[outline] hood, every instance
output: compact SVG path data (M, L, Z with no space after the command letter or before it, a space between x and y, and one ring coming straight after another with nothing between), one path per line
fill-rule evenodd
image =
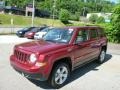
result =
M28 51L34 53L39 53L40 54L49 52L54 51L61 48L65 48L67 45L68 44L59 43L55 43L49 42L42 40L36 40L38 41L34 41L21 44L17 45L16 44L16 48L22 49L26 51Z

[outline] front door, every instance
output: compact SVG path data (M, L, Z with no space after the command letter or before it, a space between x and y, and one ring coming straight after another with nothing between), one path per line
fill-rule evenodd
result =
M87 61L90 57L91 51L91 44L89 40L89 31L87 30L79 30L77 33L79 34L77 35L75 43L76 43L74 47L74 54L75 66L77 66L82 63L86 62L86 59Z

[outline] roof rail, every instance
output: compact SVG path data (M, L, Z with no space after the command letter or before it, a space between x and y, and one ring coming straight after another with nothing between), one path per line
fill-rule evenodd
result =
M98 26L99 27L101 25L93 25L87 24L84 26Z

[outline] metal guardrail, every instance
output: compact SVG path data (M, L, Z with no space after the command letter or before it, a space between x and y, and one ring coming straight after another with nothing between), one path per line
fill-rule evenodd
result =
M15 33L19 30L23 28L24 27L0 27L0 34L10 34Z

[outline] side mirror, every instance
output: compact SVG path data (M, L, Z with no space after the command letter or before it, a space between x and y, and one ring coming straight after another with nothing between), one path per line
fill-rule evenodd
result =
M83 43L83 38L80 37L76 39L78 40L75 41L75 45L77 45L81 46L82 41Z
M81 43L83 42L78 41L80 42L76 41L75 44L75 45L79 46L83 46L82 45Z

